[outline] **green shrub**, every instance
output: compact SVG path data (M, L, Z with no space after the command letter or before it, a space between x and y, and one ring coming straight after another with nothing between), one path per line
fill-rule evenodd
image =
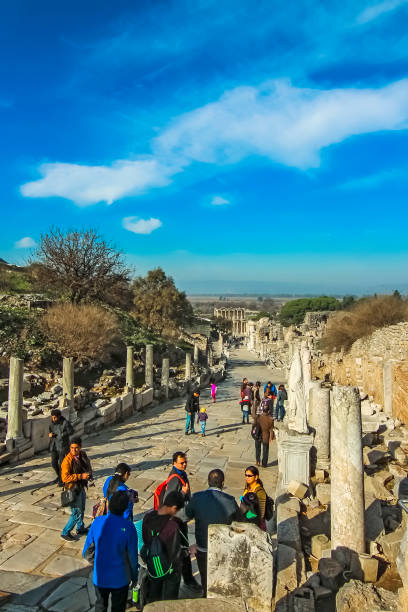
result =
M279 316L280 321L283 326L298 325L303 322L306 312L327 311L334 311L341 308L341 302L333 297L321 296L314 298L301 298L289 301L282 306Z

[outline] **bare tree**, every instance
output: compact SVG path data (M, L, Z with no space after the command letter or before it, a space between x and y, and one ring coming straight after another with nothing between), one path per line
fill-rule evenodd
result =
M46 234L42 234L40 244L35 254L35 259L31 263L31 271L38 285L42 288L57 292L76 304L86 301L101 301L123 305L115 300L115 295L120 303L123 299L129 304L130 289L129 284L129 278L130 272L123 263L121 254L111 245L104 240L94 229L80 230L68 230L65 234L61 229L52 229Z

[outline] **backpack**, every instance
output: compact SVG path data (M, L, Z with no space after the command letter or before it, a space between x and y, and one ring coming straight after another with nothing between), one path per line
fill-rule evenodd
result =
M157 510L162 504L164 500L166 494L168 483L175 477L179 479L183 486L185 486L186 482L184 482L180 475L175 473L170 475L166 480L159 485L154 492L154 509Z
M267 495L266 496L265 514L264 517L266 521L268 521L272 519L274 512L274 502L272 498Z
M247 522L257 524L259 523L259 517L260 513L258 497L257 497L256 493L248 492L242 497L241 502L240 509L246 523Z
M155 580L160 580L173 573L173 568L172 563L169 559L162 542L160 539L160 531L152 531L152 540L150 546L144 548L143 560L145 561L149 577Z
M259 424L257 423L256 423L252 425L251 430L251 435L254 440L257 441L262 437L262 430Z

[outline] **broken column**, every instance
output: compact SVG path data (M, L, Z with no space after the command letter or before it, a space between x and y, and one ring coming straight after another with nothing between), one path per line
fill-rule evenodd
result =
M13 446L17 445L24 440L22 429L23 413L23 376L24 360L16 357L11 357L10 362L8 393L8 422L6 440L12 440L11 445Z
M207 362L209 367L212 367L213 365L213 352L211 348L212 347L208 347L207 352Z
M329 388L322 388L320 381L313 381L310 391L309 404L309 425L313 428L315 433L314 438L314 443L316 458L316 468L325 470L329 469L330 463L330 392Z
M131 346L127 346L126 370L126 386L128 390L132 390L134 386L134 381L133 358L133 347Z
M199 349L198 344L194 344L194 365L196 365L197 366L199 362Z
M169 390L169 358L163 358L162 365L161 386L163 392L166 399L168 398Z
M353 572L355 577L360 578L361 572L358 557L358 553L365 553L364 504L364 494L361 417L360 396L358 388L347 386L335 385L331 394L331 438L330 442L331 452L331 536L333 556Z
M191 354L190 352L186 352L185 372L185 380L187 381L191 379Z
M299 349L296 346L291 363L288 382L288 423L289 429L296 431L299 433L308 433L307 417L305 396L303 370L301 357Z
M148 387L153 387L153 345L149 344L146 347L145 371L145 382Z

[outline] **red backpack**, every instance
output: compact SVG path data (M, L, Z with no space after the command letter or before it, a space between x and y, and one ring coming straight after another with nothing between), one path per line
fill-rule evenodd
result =
M187 485L186 484L181 477L181 476L175 473L169 476L166 480L159 485L154 492L154 509L157 510L164 500L167 489L168 484L175 476L179 479L183 486Z

